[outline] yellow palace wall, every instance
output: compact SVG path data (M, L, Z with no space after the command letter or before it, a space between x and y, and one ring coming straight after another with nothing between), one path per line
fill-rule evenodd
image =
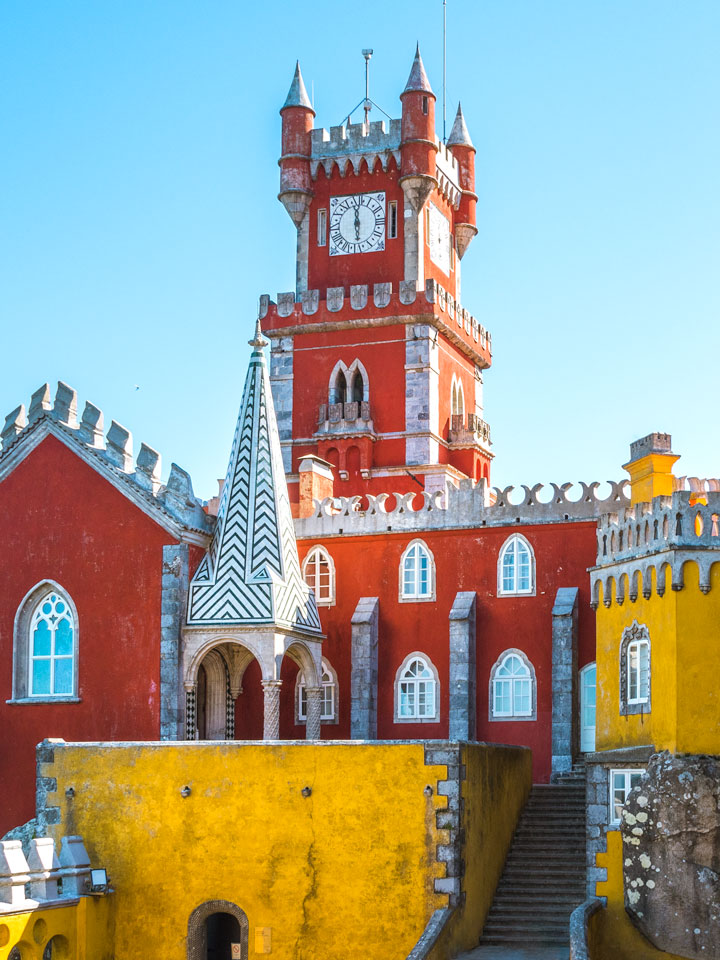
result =
M57 779L57 790L48 796L48 805L59 805L59 823L50 830L56 836L82 833L93 865L106 867L115 891L110 898L115 928L115 956L130 960L148 957L185 958L188 917L199 904L216 899L234 902L248 915L251 957L257 932L269 928L272 954L280 960L326 956L336 959L363 957L405 960L436 909L448 906L448 894L435 892L435 879L445 877L446 864L438 861L438 845L448 843L448 831L436 822L436 811L446 808L446 792L465 793L465 905L457 911L444 941L470 946L479 934L513 831L531 783L530 752L521 748L463 745L467 780L452 782L447 765L425 765L423 743L356 743L53 744L55 761L41 765L38 775ZM88 950L88 959L100 960L104 953ZM180 792L187 785L192 791L185 799ZM447 956L442 947L433 956Z
M617 604L614 589L611 607L605 607L601 600L596 616L597 636L597 686L596 751L629 746L654 744L658 751L666 749L672 752L720 753L720 693L717 680L720 668L720 562L712 568L710 593L700 592L698 569L695 563L687 562L684 567L684 588L678 591L672 591L669 567L665 571L665 591L662 597L657 594L655 582L648 600L640 593L634 602L630 599L626 585L624 603ZM623 631L635 621L648 627L651 646L651 710L649 714L621 716L619 708L620 645Z

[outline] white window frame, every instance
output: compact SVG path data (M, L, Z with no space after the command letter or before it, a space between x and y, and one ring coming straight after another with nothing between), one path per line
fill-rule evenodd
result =
M327 208L320 208L317 212L317 246L322 247L327 245Z
M645 768L615 768L609 770L609 827L617 827L621 822L621 816L615 816L615 777L623 777L625 782L622 788L624 791L623 807L627 797L633 788L631 781L632 776L642 776L645 772Z
M620 643L618 668L619 678L619 711L621 716L650 714L652 705L652 643L647 625L634 621L623 630ZM630 696L632 674L631 655L635 650L638 654L637 677L637 692L635 696ZM644 650L647 661L645 689L641 688L640 682L641 676L640 665Z
M532 663L524 652L518 648L508 648L502 652L491 668L489 680L488 715L489 722L524 722L537 720L537 682L535 669ZM495 683L511 681L511 699L514 708L514 683L520 680L530 680L530 710L526 713L495 713ZM519 658L529 673L524 677L498 678L496 674L510 656L515 656Z
M399 587L398 598L400 603L417 602L433 602L436 598L436 584L435 561L432 552L423 539L414 539L407 546L403 552L399 566ZM405 576L405 566L413 551L419 560L419 552L425 552L428 559L428 588L426 593L417 592L420 578L419 569L419 564L416 564L414 579L414 587L406 591Z
M321 716L321 724L338 724L339 711L338 707L339 699L339 691L336 671L327 660L322 658L322 678L321 685L323 692L323 712ZM295 704L296 724L303 725L307 723L306 700L302 697L306 687L304 676L301 669L297 674ZM326 699L325 692L330 690L330 712L326 711Z
M534 551L530 542L521 533L515 533L506 539L498 554L497 575L497 596L534 596L536 592L536 567ZM530 583L528 588L518 588L518 566L517 562L518 556L517 546L519 543L528 550L530 559ZM513 581L513 589L506 589L504 585L504 559L506 554L511 548L514 554Z
M323 545L317 544L311 549L303 561L302 570L303 580L314 590L317 605L329 607L335 605L336 601L336 575L334 562L330 553ZM310 584L307 578L307 571L311 564L317 564L318 560L320 556L327 561L329 568L329 595L321 598L314 586Z
M648 639L638 639L627 644L626 655L627 687L628 693L627 704L647 704L649 700L649 667L650 651ZM644 689L643 687L643 657L646 661L645 666ZM634 685L636 689L636 695L632 697L631 692ZM637 656L633 664L633 655Z
M440 685L438 672L434 664L425 652L415 651L405 657L396 673L394 687L394 722L399 724L406 723L437 723L440 719ZM417 711L419 697L415 696L416 711L412 714L401 714L401 684L411 684L418 688L420 683L427 684L432 684L433 694L433 711L420 717ZM422 662L432 677L417 679L403 676L415 660Z
M13 669L13 682L11 703L22 703L63 702L68 703L79 702L78 690L79 638L79 620L76 607L68 591L55 581L43 580L30 589L21 602L16 613L14 625ZM53 593L65 604L68 617L72 624L72 654L68 656L54 657L51 650L50 657L37 658L33 656L34 637L34 628L40 606ZM71 691L67 693L48 693L32 694L33 664L39 659L50 659L51 667L51 691L54 664L56 659L71 659Z

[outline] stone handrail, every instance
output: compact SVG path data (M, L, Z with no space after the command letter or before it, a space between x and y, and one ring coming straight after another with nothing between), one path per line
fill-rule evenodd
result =
M577 907L572 913L570 919L570 960L596 960L592 955L590 941L590 926L591 918L597 914L603 907L603 901L593 896Z
M455 912L454 906L436 910L431 916L421 937L408 955L406 960L426 960L442 935Z

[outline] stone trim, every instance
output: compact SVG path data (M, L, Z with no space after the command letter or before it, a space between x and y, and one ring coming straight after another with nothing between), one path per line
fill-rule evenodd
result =
M465 895L462 889L462 881L465 871L465 862L463 856L463 846L465 838L462 822L464 803L462 796L462 783L466 778L466 769L463 763L463 744L449 741L429 741L424 744L425 765L443 765L447 767L446 778L436 781L436 795L447 797L447 806L443 809L435 809L436 827L445 833L448 842L437 844L435 859L446 866L445 876L434 880L434 892L448 895L448 906L453 908L464 904Z
M552 613L552 776L571 770L573 759L579 748L578 724L579 708L578 685L578 587L561 587L557 591Z
M214 913L225 913L234 917L238 922L240 927L242 960L248 960L248 933L249 925L247 915L237 905L225 900L212 900L204 903L195 908L188 919L187 950L187 960L205 960L207 949L205 920Z
M488 722L510 722L537 721L537 680L534 666L525 653L520 648L506 648L499 656L491 668L488 683ZM511 654L518 655L529 669L531 682L531 714L523 716L494 716L493 707L494 707L493 686L495 674L505 657Z
M456 595L449 617L449 737L453 740L476 740L476 593L472 591L460 591Z
M181 701L180 660L181 636L189 582L189 547L185 544L163 545L161 601L160 662L160 740L182 739L182 722L185 705Z
M592 960L589 939L589 926L591 918L603 907L603 899L591 897L573 911L570 917L570 960Z
M19 605L14 619L13 644L12 699L8 702L25 704L42 703L71 703L80 702L78 681L79 665L79 638L80 628L77 609L68 591L57 582L51 579L44 579L33 586L27 593ZM59 594L70 609L73 620L73 688L71 694L60 696L45 695L36 697L30 695L29 670L31 645L30 632L32 617L41 598L48 592L55 592Z
M451 919L455 913L455 907L446 907L434 911L429 920L421 937L408 955L406 960L426 960L430 955L433 948L438 942L442 934L448 926Z
M434 602L436 598L436 565L434 555L425 541L420 538L414 538L405 548L401 556L398 571L398 603L415 603ZM429 560L429 591L427 595L413 596L404 594L404 579L405 563L408 553L415 546L419 546L427 553Z
M414 651L406 656L396 672L394 684L394 710L393 723L398 724L411 724L438 723L440 719L440 683L438 671L428 654L421 651ZM403 672L414 658L423 660L433 675L435 690L434 703L435 709L432 717L401 717L399 713L399 686L403 678Z
M378 636L379 602L378 597L364 597L359 600L351 621L351 739L356 740L377 740L378 654Z
M536 595L536 562L534 550L529 540L519 532L514 532L503 543L498 553L497 568L497 597L527 597ZM521 541L530 553L530 588L523 590L518 589L504 590L503 585L503 561L506 552L516 540ZM517 570L514 577L517 579Z

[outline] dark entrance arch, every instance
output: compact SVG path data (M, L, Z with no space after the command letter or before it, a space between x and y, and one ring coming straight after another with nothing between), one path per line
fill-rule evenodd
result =
M232 902L221 900L213 900L202 904L193 911L188 921L187 956L188 960L231 960L230 944L240 942L242 960L248 960L248 920L246 914Z

